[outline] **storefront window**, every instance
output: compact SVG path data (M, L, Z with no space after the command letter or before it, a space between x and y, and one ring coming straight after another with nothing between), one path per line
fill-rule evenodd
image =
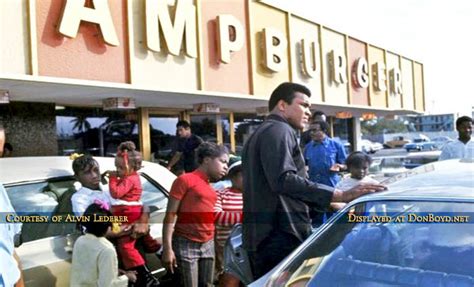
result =
M216 114L211 114L209 115L191 115L191 125L192 133L201 137L205 141L213 142L217 143L216 122Z
M56 109L56 126L58 142L58 155L68 155L75 152L89 154L96 156L114 156L119 143L128 140L133 141L139 149L138 127L136 111L105 111L100 108L80 108L66 107L65 109Z
M223 114L219 116L221 117L220 118L222 129L223 144L227 146L230 152L231 147L230 146L230 124L229 115L227 114Z
M263 122L264 118L263 116L257 116L254 114L234 114L234 126L236 146L236 151L235 151L237 155L241 155L242 150L244 145L250 136L261 123Z
M168 162L172 156L177 147L172 146L176 144L176 125L179 120L179 115L162 115L156 116L151 114L149 118L150 128L150 135L151 151L152 155L151 157L152 161L154 161L166 166Z
M347 154L349 154L353 149L352 145L353 141L352 128L352 119L341 119L333 118L333 123L334 139L339 140L343 144Z
M224 144L230 150L230 125L229 114L209 114L207 115L191 115L191 125L193 134L200 136L204 141L207 141ZM221 121L219 125L217 125L217 121ZM222 138L219 137L222 136Z

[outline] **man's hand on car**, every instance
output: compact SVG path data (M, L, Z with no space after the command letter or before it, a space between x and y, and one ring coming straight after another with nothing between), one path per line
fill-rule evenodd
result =
M337 190L334 190L332 201L333 202L345 202L347 203L363 195L372 193L379 192L386 190L387 188L386 186L378 184L360 184L346 191Z

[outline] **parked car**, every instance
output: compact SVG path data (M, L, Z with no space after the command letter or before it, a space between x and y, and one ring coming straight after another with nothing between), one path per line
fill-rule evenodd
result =
M394 137L392 140L384 142L383 146L387 148L400 148L404 146L406 144L411 142L411 140L407 139L406 139L402 136L396 136L398 137Z
M438 160L441 153L441 151L437 150L436 151L432 151L415 153L410 153L405 157L404 164L405 168L410 169L429 163L434 162Z
M379 181L383 180L387 178L401 173L407 171L404 165L405 159L406 157L403 155L393 155L395 156L374 157L372 163L369 168L369 174L375 179Z
M416 138L412 143L408 143L403 146L403 148L407 150L407 152L409 152L413 150L416 151L420 151L425 150L423 151L429 150L433 150L437 149L437 145L436 143L429 140L429 138Z
M389 191L363 196L350 203L313 234L271 271L248 286L316 286L320 287L381 286L474 286L474 230L471 226L474 209L474 198L472 194L472 174L474 174L474 163L457 159L433 163L414 169L391 178L386 181ZM227 253L237 246L231 245L236 235L228 241Z
M72 188L75 181L72 170L72 161L66 157L21 157L0 159L0 181L5 187L11 202L18 215L37 215L46 216L50 219L66 202L61 200L66 191ZM49 219L46 223L23 223L21 234L22 244L16 249L21 260L26 286L69 286L70 270L73 244L78 235L70 229L75 230L75 223L53 223ZM163 212L166 208L169 191L175 176L165 168L157 164L143 162L143 168L139 170L143 189L142 202L150 208L150 234L161 241ZM115 169L113 158L106 158L96 157L102 171ZM147 256L147 262L154 273L163 271L156 256Z
M371 141L366 139L362 139L361 142L361 151L367 153L374 153L378 151L383 149L383 145L380 143Z

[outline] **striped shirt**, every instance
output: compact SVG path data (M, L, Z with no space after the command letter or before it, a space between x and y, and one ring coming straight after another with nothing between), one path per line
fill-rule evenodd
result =
M237 190L231 187L223 190L217 191L217 199L215 207L216 242L218 245L223 246L229 235L234 224L241 223L242 221L242 211L243 207L242 192Z

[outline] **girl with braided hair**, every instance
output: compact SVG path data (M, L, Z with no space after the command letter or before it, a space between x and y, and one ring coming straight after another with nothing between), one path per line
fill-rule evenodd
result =
M128 224L131 224L140 218L142 211L142 202L140 201L142 193L142 188L140 178L137 172L141 167L142 163L142 157L140 152L136 151L136 146L132 141L120 143L115 160L116 171L109 172L109 187L110 193L114 200L112 203L112 214L118 216L123 216L127 218ZM135 247L136 238L129 236L123 236L117 239L117 251L126 270L135 270L137 273L137 281L136 286L156 286L158 283L145 266L145 261L139 252ZM148 234L143 239L146 250L150 252L157 252L161 245ZM153 281L156 281L155 285Z

